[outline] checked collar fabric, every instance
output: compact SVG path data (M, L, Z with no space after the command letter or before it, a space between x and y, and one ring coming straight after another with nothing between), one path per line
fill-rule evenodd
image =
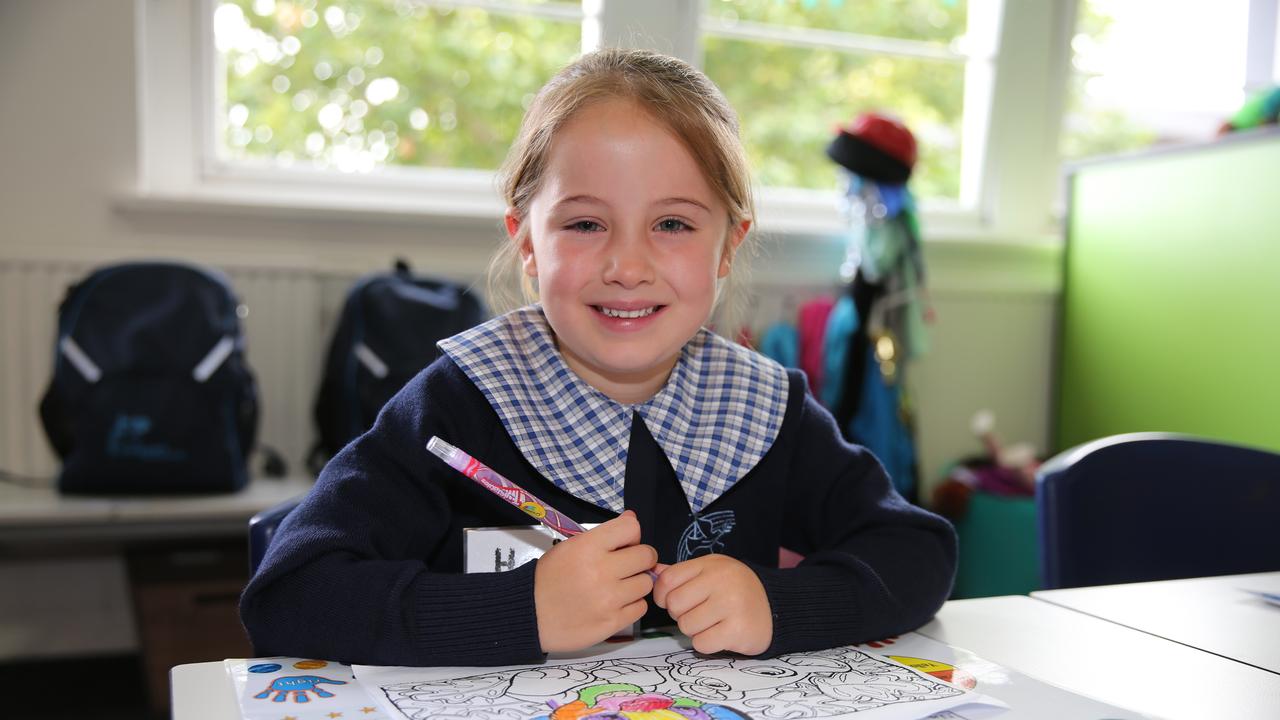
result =
M618 513L624 509L623 488L632 418L638 414L669 460L694 513L698 513L735 484L760 461L778 436L787 404L788 378L782 365L702 329L686 344L665 386L649 400L635 405L620 404L587 384L564 363L542 309L535 304L500 316L438 343L439 348L452 359L484 394L523 456L547 479L571 494Z

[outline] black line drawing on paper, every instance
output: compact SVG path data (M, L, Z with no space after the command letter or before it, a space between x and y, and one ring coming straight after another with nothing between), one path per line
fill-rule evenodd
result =
M738 657L702 656L688 650L644 657L570 662L472 674L460 677L389 684L381 688L392 704L411 719L484 720L629 720L633 718L668 718L672 720L717 720L747 718L754 720L831 719L852 717L855 713L896 704L945 699L964 694L955 687L847 646L820 651L789 654L766 660Z

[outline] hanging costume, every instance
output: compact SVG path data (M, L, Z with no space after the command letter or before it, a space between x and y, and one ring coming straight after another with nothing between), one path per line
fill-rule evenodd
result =
M623 405L594 390L565 365L541 309L535 306L499 317L439 344L446 353L409 383L384 408L373 428L335 456L303 503L282 523L258 571L241 598L241 613L258 655L288 654L385 665L491 665L541 661L534 601L534 561L508 572L463 574L463 528L528 525L528 517L457 473L424 449L433 434L457 445L580 523L604 522L631 508L639 517L643 542L655 547L663 564L718 551L741 560L758 573L773 612L774 636L767 655L864 641L910 630L926 622L950 592L956 557L955 536L947 521L904 502L869 452L844 442L830 415L806 393L802 376L704 330L685 345L666 386L646 403ZM798 568L778 569L782 547L806 556ZM646 624L672 624L666 612L651 605Z
M913 199L905 184L916 161L915 139L901 123L873 113L866 113L839 131L827 148L827 155L845 170L846 191L842 211L849 225L846 260L840 271L850 281L849 292L854 318L838 317L840 324L828 330L848 337L838 394L823 394L848 440L866 447L881 460L900 493L914 501L917 494L917 466L912 413L905 391L906 364L927 350L924 322L924 263Z

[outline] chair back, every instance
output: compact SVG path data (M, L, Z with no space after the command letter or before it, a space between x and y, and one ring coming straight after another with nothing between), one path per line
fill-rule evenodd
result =
M292 510L300 503L302 498L298 497L287 500L257 513L249 520L249 529L250 576L255 574L279 525Z
M1108 437L1067 450L1045 463L1037 473L1036 500L1040 539L1042 581L1046 589L1280 570L1280 454L1183 435L1163 433L1138 433Z

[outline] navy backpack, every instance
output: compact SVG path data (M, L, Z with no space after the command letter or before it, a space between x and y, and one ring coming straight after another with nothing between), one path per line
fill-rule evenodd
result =
M398 260L392 272L375 273L361 278L349 291L330 346L313 413L320 437L309 458L309 466L315 473L344 446L370 428L384 404L411 379L439 356L436 342L479 324L488 314L482 302L464 286L451 281L414 275L405 261Z
M225 277L207 269L175 263L139 262L102 267L69 289L61 305L52 379L39 407L47 438L63 462L57 485L62 492L94 494L231 492L247 483L246 461L254 442L259 417L256 383L245 359L237 300Z

